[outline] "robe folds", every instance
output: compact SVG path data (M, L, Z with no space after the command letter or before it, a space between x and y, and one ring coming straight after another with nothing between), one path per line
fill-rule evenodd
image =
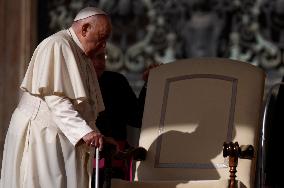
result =
M96 128L95 123L98 113L104 109L103 102L94 68L92 63L84 53L80 43L73 30L71 29L61 31L49 37L40 43L33 55L21 86L21 88L24 92L19 103L12 116L5 140L1 173L0 188L91 188L92 164L94 149L81 142L82 137Z

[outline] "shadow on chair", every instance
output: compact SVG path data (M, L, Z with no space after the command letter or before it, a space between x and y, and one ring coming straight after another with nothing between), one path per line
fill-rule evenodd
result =
M156 140L153 142L148 150L147 155L149 158L153 158L156 160L150 161L150 160L143 162L143 165L140 165L137 169L137 174L138 180L149 180L152 176L156 176L157 173L161 174L159 178L155 177L159 180L166 180L189 179L185 172L183 178L182 173L176 173L173 169L177 169L180 171L187 168L204 169L213 169L209 171L204 171L205 174L201 177L196 174L191 176L191 180L217 180L221 177L215 169L217 167L211 162L215 157L222 152L222 147L218 148L208 148L208 146L217 145L221 146L224 140L220 140L220 135L216 134L214 139L204 139L196 143L197 138L201 137L205 138L209 131L206 131L206 127L202 128L202 125L199 125L194 132L189 133L172 130L164 133L158 136ZM201 154L202 149L200 148L205 148L211 150L205 154ZM189 164L186 159L190 157L196 159L196 161L191 161ZM166 169L170 169L162 175L160 169L162 168ZM149 170L149 166L155 166L150 172ZM188 152L184 152L184 150L189 150ZM184 153L184 155L180 154Z

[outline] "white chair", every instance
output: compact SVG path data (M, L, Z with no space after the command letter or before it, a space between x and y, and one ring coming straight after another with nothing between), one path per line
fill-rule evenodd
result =
M229 159L223 157L222 146L224 142L237 142L241 145L252 145L255 151L252 159L239 159L237 170L237 180L233 182L233 186L242 187L253 187L255 183L255 174L259 135L260 131L265 74L260 68L244 62L221 58L195 58L176 61L151 70L149 77L139 145L147 150L147 156L145 161L137 162L134 181L130 182L116 179L112 179L111 188L120 188L161 187L165 188L202 187L218 188L230 186ZM231 172L231 180L233 180L235 172Z

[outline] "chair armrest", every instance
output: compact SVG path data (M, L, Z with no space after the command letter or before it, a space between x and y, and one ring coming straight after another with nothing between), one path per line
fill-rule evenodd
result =
M240 148L239 158L244 159L248 159L252 160L250 159L254 158L254 152L255 154L254 149L255 148L251 145L241 145Z
M254 156L254 147L251 145L243 145L239 146L238 143L239 142L232 143L234 142L224 142L223 147L223 156L225 157L232 156L236 156L242 159L252 159Z
M146 159L147 152L145 148L141 147L134 147L130 146L125 149L126 150L120 151L116 151L116 149L115 145L109 144L104 144L103 150L101 152L101 158L110 158L121 160L126 159L130 159L130 158L137 161L142 161Z
M146 159L146 155L147 153L146 149L145 149L142 147L130 147L123 151L120 151L114 155L114 158L117 159L127 159L132 158L134 160L138 161L142 161Z

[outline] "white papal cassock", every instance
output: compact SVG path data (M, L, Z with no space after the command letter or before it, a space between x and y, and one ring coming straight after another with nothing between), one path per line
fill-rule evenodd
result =
M98 113L104 109L104 107L95 72L91 62L83 52L83 49L72 28L59 32L44 40L37 48L34 53L23 81L21 87L24 93L18 106L13 113L5 141L0 184L2 188L81 188L90 187L92 169L93 149L79 142L83 136L95 129L95 121Z

